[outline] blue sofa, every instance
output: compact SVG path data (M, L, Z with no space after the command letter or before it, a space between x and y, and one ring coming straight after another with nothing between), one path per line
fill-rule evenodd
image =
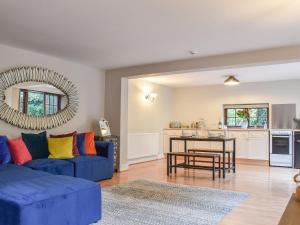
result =
M65 225L69 224L76 225L88 225L101 219L101 191L100 186L96 183L82 179L59 175L54 175L40 171L36 171L26 167L9 164L4 165L0 165L0 225Z
M113 153L114 151L112 142L95 142L97 152L97 156L78 156L74 158L63 160L43 158L41 159L34 159L22 166L11 164L0 165L0 225L81 225L88 225L101 219L101 190L100 185L90 181L97 181L113 177Z
M110 142L104 142L96 141L95 145L97 152L97 156L78 156L71 159L62 160L45 158L46 159L34 159L23 165L32 169L47 172L56 175L63 175L76 177L85 179L93 181L98 181L111 178L113 176L114 168L113 169L114 160L113 156L114 152L114 145Z

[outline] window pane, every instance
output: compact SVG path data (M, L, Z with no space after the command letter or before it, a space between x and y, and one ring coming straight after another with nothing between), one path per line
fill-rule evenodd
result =
M57 96L53 96L54 100L54 103L53 103L56 107L58 103L58 97Z
M23 102L20 102L19 111L23 113Z
M257 124L257 119L255 116L254 118L250 118L250 124L248 125L252 126L256 126Z
M46 100L46 104L49 104L49 95L47 95L45 96Z
M258 109L257 110L257 117L267 117L267 113L268 115L267 111L268 112L266 108L260 108Z
M257 125L263 127L266 123L267 125L267 120L268 122L267 117L259 117L258 120Z
M239 117L238 114L242 112L243 111L245 110L243 109L236 109L236 115L234 116Z
M227 118L227 126L235 126L235 118Z
M227 109L227 117L235 117L235 109Z
M56 113L57 111L57 106L54 106L53 109L53 113Z
M43 93L35 92L30 92L29 90L28 95L28 105L27 114L31 116L40 116L44 115L44 95Z
M244 120L243 118L237 117L236 120L236 126L241 126L241 125Z
M256 108L252 108L254 109L249 109L249 113L250 117L257 117L257 115L258 109Z
M53 97L54 96L50 95L50 105L53 105Z

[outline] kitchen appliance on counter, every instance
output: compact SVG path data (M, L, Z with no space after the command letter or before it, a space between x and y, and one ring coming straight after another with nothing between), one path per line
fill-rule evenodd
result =
M283 130L279 129L281 130L271 130L270 135L270 166L293 167L293 131L291 130Z
M295 131L294 134L294 168L300 169L300 131Z

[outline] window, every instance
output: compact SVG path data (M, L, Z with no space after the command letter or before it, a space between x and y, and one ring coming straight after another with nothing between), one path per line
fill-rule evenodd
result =
M241 127L242 124L244 120L248 120L248 126L251 127L260 127L269 126L269 105L267 104L249 104L245 105L242 104L238 105L224 105L224 122L227 127Z
M19 111L24 113L30 116L39 116L50 115L58 112L61 108L61 95L51 93L36 91L21 89L19 95Z

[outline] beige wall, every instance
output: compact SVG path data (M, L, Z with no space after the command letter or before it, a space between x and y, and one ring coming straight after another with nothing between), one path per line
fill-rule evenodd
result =
M76 130L81 131L89 130L93 129L98 130L97 123L100 118L104 115L104 102L105 80L105 76L104 72L98 69L90 67L69 61L20 49L6 46L0 44L0 72L16 66L39 66L48 68L56 71L62 74L73 82L78 87L80 105L76 116L66 124L57 128L49 130L49 133L59 133L72 131ZM30 132L10 125L0 120L0 134L5 134L11 137L18 137L21 132Z
M205 119L208 127L212 128L216 128L220 118L222 118L222 110L223 104L255 103L269 103L274 104L293 103L297 103L297 116L300 117L300 80L291 80L289 81L278 81L254 83L246 83L231 87L222 85L191 87L178 88L174 89L174 97L173 95L174 102L172 110L173 114L172 119L189 124L193 121L197 121L201 118Z
M165 86L159 85L149 82L144 81L140 79L129 79L128 88L128 133L159 133L159 144L160 148L159 150L159 154L163 152L163 147L162 132L163 128L167 127L171 117L172 117L172 103L173 89ZM154 102L150 102L145 99L145 93L150 93L148 92L156 93L157 97ZM130 149L127 151L130 152Z
M165 86L159 85L149 82L144 81L139 79L129 79L128 90L128 133L144 133L161 132L162 128L167 127L172 115L172 108L171 110L172 103L173 89ZM145 99L145 92L152 92L157 93L157 99L152 103Z

